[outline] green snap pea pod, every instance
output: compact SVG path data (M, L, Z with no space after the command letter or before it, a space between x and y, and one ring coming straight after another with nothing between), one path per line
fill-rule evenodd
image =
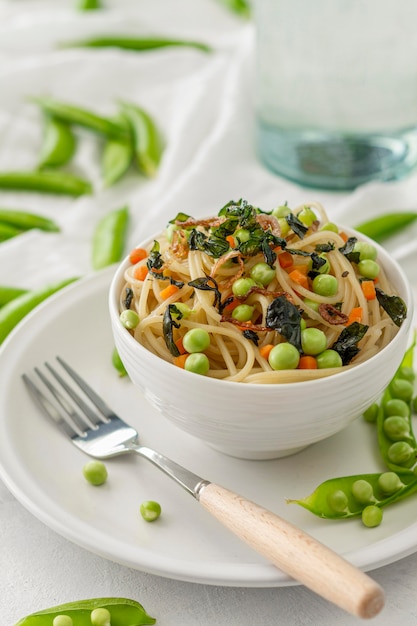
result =
M26 293L29 290L8 286L0 286L0 307L1 307L16 298Z
M94 10L99 9L101 8L101 4L100 0L78 0L77 8L80 10Z
M248 19L251 15L251 10L250 6L246 0L218 0L219 3L223 5L228 9L237 14Z
M111 620L111 626L132 626L151 625L156 623L155 618L151 617L140 603L131 599L121 598L99 598L95 599L81 600L52 607L29 615L20 620L15 626L52 626L54 618L60 615L66 615L72 618L73 626L91 626L92 623L90 618L92 611L103 608L110 612Z
M70 126L66 123L48 116L45 121L45 125L43 142L40 153L39 164L39 168L58 167L62 166L68 163L74 155L76 147L76 138Z
M34 290L31 290L13 299L0 308L0 344L4 341L7 336L22 319L39 304L58 291L75 280L77 278L70 278L51 285Z
M117 182L128 170L132 163L134 155L134 151L133 138L130 131L130 128L125 117L122 117L118 123L126 125L127 137L109 137L106 142L104 148L101 163L102 174L105 186L109 187Z
M408 415L398 416L397 421L404 419L407 425L407 435L403 437L393 439L387 432L386 420L390 419L387 410L390 401L394 396L392 392L393 386L397 380L402 379L402 370L412 368L413 364L413 355L416 342L416 335L414 335L413 342L406 352L401 364L389 386L385 390L379 406L377 418L378 442L380 452L385 463L390 470L403 474L408 473L413 474L413 469L417 460L417 442L413 432L411 414L411 397L404 401L408 408ZM408 458L407 452L410 453Z
M97 114L87 109L47 97L42 98L33 98L33 101L38 104L43 111L54 118L70 125L77 125L104 136L113 137L126 136L126 127L109 118Z
M111 361L112 359L112 364L118 373L119 377L123 377L127 376L127 372L118 352L116 348L114 348L112 354ZM0 294L1 296L1 292L0 290Z
M138 168L148 176L152 177L156 174L163 152L163 143L158 129L155 123L149 114L141 108L133 104L127 103L121 103L121 108L126 117L129 122L134 140L135 156Z
M401 212L384 214L368 221L366 221L356 226L356 230L378 242L382 242L394 234L398 233L412 223L417 219L417 212L405 211Z
M379 507L384 507L410 496L417 492L417 475L400 476L401 486L393 493L389 495L383 494L379 482L382 473L369 473L328 479L320 484L311 494L304 498L296 500L287 500L288 503L296 503L317 516L328 519L345 519L359 516L369 504L374 504ZM353 485L358 481L365 481L371 485L374 499L363 502L358 501L353 494Z
M0 223L9 225L21 230L39 229L44 231L53 232L59 232L60 230L59 226L52 220L39 215L23 211L19 211L12 209L0 209Z
M0 242L5 241L14 237L22 233L22 229L20 229L7 223L1 222L0 223Z
M7 189L17 191L33 191L58 194L74 196L74 197L92 193L92 186L90 182L67 173L56 171L10 171L0 173L0 189Z
M121 35L105 35L83 39L63 44L63 47L77 47L100 48L106 48L110 47L137 52L147 51L167 47L189 47L197 49L204 52L210 52L212 47L202 42L187 40L182 40L160 37L132 37Z
M98 270L121 260L124 252L129 215L128 206L122 208L111 212L106 215L99 221L93 234L92 251L92 263L93 269Z

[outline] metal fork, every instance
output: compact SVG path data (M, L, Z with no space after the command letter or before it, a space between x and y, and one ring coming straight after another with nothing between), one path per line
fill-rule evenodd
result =
M61 428L74 444L89 456L100 459L105 459L125 453L135 452L149 460L178 483L225 526L271 562L292 577L323 597L349 612L363 618L374 617L384 606L384 592L374 580L321 543L280 517L249 500L193 473L152 449L140 445L137 431L122 420L84 380L61 358L57 357L58 362L89 400L89 405L49 362L44 365L53 377L55 383L37 367L34 371L48 391L42 391L26 373L21 376L38 407ZM91 409L91 404L98 410Z

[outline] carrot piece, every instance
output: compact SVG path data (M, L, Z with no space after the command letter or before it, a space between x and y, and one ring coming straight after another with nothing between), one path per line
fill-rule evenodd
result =
M365 280L361 282L361 287L364 295L367 300L372 300L376 298L376 294L375 285L373 280Z
M232 313L235 308L241 303L238 299L234 299L229 303L225 307L223 311L226 315Z
M229 244L231 248L235 248L236 244L235 241L235 237L234 239L233 235L227 235L225 239Z
M129 259L132 264L135 264L144 259L147 258L148 255L146 250L142 248L136 248L132 250L131 251L129 255Z
M160 296L164 301L173 295L178 291L179 291L179 287L173 284L170 284L165 288L160 291Z
M186 353L186 351L183 345L183 340L181 336L180 338L175 341L175 344L177 348L180 353L180 355L182 355Z
M185 362L189 355L189 353L185 353L183 354L179 355L181 356L174 357L173 362L176 366L184 369L185 365Z
M318 367L316 358L314 356L306 355L302 355L299 360L298 369L317 369Z
M278 256L278 260L281 268L285 269L291 267L293 264L293 258L291 254L286 251L281 253Z
M339 231L339 236L342 238L345 243L346 243L348 239L348 235L342 231L340 233Z
M361 323L362 321L363 315L363 311L362 307L358 306L359 307L354 307L350 312L348 317L348 321L346 323L346 327L354 322L357 322Z
M293 269L289 274L289 276L293 281L306 289L309 289L309 283L308 278L304 272L298 268L297 269Z
M136 268L134 272L134 278L137 280L144 281L146 278L148 274L148 269L146 265L141 265Z
M264 359L268 360L269 355L273 347L274 347L273 344L267 344L259 348L259 351L261 355Z

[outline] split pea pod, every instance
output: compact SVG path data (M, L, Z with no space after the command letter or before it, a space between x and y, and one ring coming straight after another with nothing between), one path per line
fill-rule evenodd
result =
M120 103L121 109L129 122L134 142L135 157L138 168L147 176L152 177L156 174L163 152L163 142L159 130L151 116L143 109L134 104L126 103Z
M56 100L48 97L39 98L31 99L40 106L44 113L67 124L79 126L103 136L110 137L126 137L126 127L107 117L99 115L92 111L72 104Z
M110 187L123 177L131 165L134 157L134 149L133 140L127 120L124 118L119 122L126 125L126 137L111 137L107 138L104 148L101 161L101 168L103 180L106 187Z
M94 270L98 270L121 260L124 252L129 215L128 207L125 206L117 210L112 211L103 217L98 223L93 234L92 251L92 265Z
M94 10L99 9L101 8L101 4L100 0L78 0L77 7L80 10Z
M60 230L59 226L52 220L39 215L23 211L20 211L12 209L0 209L0 224L7 224L21 231L33 229L38 229L49 232L59 232Z
M9 286L0 286L0 307L4 306L4 305L18 297L24 295L22 294L28 293L26 289Z
M54 619L62 615L65 615L71 618L73 626L92 626L91 616L93 611L103 609L109 613L111 626L132 626L151 625L156 623L155 618L151 617L140 603L131 599L121 598L98 598L96 599L81 600L56 606L37 612L31 614L21 619L15 626L52 626Z
M401 211L403 212L387 213L370 220L363 222L355 227L356 230L378 242L381 242L404 229L411 224L417 219L417 211Z
M184 47L193 48L205 52L211 52L210 46L202 42L187 40L183 40L160 37L132 37L121 35L104 35L95 37L77 40L72 42L64 43L61 47L76 47L99 48L107 48L111 47L129 51L140 52L169 47Z
M57 119L47 116L45 120L44 135L39 158L39 168L58 167L62 166L68 163L74 155L76 147L76 138L70 126L66 123Z
M76 280L76 278L69 278L47 286L34 290L30 290L13 299L0 308L0 344L5 340L8 335L21 320L38 305L59 290L68 285Z
M57 171L11 171L7 172L0 172L0 189L5 189L17 191L32 191L57 194L68 195L75 197L92 193L92 186L90 182L65 172Z

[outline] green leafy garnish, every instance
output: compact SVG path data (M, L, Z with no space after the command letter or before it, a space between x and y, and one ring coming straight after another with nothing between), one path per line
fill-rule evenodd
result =
M360 350L357 345L364 336L369 327L358 322L354 322L343 330L336 341L331 347L334 350L339 354L342 360L342 364L346 365L358 354Z
M180 352L178 348L175 343L173 334L174 332L174 328L180 328L180 324L172 318L173 313L177 319L181 319L183 315L176 305L170 303L167 307L164 313L163 320L163 334L166 345L171 354L175 357L179 356Z
M386 312L396 325L400 327L406 318L407 314L407 308L404 302L401 297L394 295L391 296L386 294L380 287L375 287L377 299L380 305Z
M268 327L274 329L284 337L290 343L296 347L302 353L301 340L301 315L300 311L295 305L288 301L285 296L277 296L268 307L266 314L266 323Z
M189 282L188 285L196 289L204 291L212 291L215 296L213 304L214 307L220 305L221 299L221 294L216 281L214 278L207 276L205 277L201 277Z

